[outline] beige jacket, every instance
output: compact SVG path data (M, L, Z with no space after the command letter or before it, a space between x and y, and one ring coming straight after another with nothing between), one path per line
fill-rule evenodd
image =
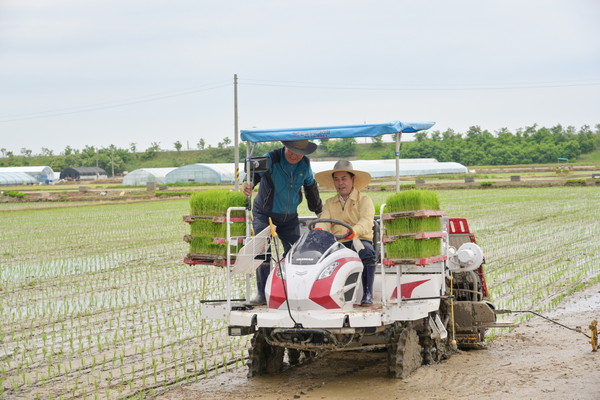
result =
M336 219L347 223L352 226L360 239L372 241L373 237L374 211L374 204L369 196L353 189L343 208L338 194L331 198L327 199L324 205L323 211L319 218L326 219ZM337 236L344 235L348 230L339 224L321 223L316 226L330 232Z

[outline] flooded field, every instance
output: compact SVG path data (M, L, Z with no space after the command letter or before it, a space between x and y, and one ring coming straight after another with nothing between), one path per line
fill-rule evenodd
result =
M203 399L220 386L234 385L237 378L245 391L257 386L257 382L244 387L245 361L250 337L228 337L224 324L203 320L199 310L199 299L221 297L224 287L219 269L211 266L189 266L181 262L188 248L181 238L190 230L180 217L188 213L188 200L168 200L157 202L39 209L5 210L0 215L0 398L15 399L97 399L140 398L181 393L179 387L193 387L196 382L215 389L201 394ZM600 279L600 247L596 244L600 231L600 188L592 187L439 191L442 207L451 217L467 217L487 258L486 274L493 301L501 308L552 311L575 293ZM380 363L367 359L364 367L354 375L380 368ZM375 204L381 204L389 193L373 192ZM510 317L524 322L527 316ZM307 383L304 387L318 387Z

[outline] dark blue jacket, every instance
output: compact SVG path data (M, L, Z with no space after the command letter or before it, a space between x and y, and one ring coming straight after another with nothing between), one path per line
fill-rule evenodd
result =
M318 188L311 169L309 160L306 156L296 164L291 164L285 159L284 148L273 150L266 154L271 160L269 171L262 173L254 173L253 178L254 186L260 182L258 194L254 201L253 211L262 214L270 216L276 216L280 219L286 220L288 216L293 217L297 216L297 207L302 201L302 188L304 188L309 210L319 215L322 211L322 203L319 195Z

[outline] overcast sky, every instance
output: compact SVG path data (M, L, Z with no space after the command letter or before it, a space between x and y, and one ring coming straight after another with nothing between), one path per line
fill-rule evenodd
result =
M67 145L81 149L85 146L130 148L132 142L141 152L156 141L164 149L173 149L175 140L194 150L200 138L214 146L225 137L234 138L234 74L238 74L238 102L239 128L282 128L401 121L436 121L432 129L464 132L473 124L493 132L505 127L513 131L536 123L540 126L593 126L600 123L600 0L451 0L309 0L297 1L275 0L0 0L0 146L19 155L23 147L39 153L42 147L61 153Z

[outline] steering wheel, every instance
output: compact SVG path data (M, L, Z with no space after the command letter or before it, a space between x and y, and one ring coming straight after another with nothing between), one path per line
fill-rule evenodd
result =
M352 226L342 221L333 219L318 219L310 221L307 225L308 229L310 230L314 230L315 225L319 223L330 223L340 225L348 229L350 232L346 234L342 235L334 235L337 241L343 239L352 234L353 230Z

